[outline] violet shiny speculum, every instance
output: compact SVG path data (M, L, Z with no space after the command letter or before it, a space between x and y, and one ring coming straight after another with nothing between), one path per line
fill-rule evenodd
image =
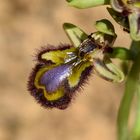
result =
M31 93L40 104L48 108L52 108L55 107L61 109L66 109L69 104L74 96L76 92L85 82L88 78L91 73L91 71L93 67L94 56L97 57L99 52L103 54L105 47L98 44L96 42L92 37L86 39L76 48L72 46L68 45L61 45L57 47L59 48L54 48L54 46L48 46L47 48L43 48L38 54L37 56L38 58L38 62L31 74L28 83L28 88Z
M49 93L51 94L51 93L56 91L61 84L63 84L63 82L66 78L67 77L70 75L72 65L67 64L65 65L61 65L54 68L44 73L40 79L40 84L45 86L45 90Z

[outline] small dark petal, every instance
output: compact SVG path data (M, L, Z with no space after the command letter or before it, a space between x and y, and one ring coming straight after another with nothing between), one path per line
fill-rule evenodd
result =
M113 48L110 47L106 47L103 52L104 53L113 53Z
M138 29L137 34L140 30L140 15L139 15L137 23L138 23Z
M124 31L128 33L130 33L130 30L126 28L123 28L123 32Z
M128 17L128 16L131 12L128 11L128 9L124 10L123 11L121 14L123 17Z
M67 44L61 44L58 46L49 45L42 47L41 48L38 52L36 56L38 61L41 62L45 63L46 64L55 64L50 60L48 60L48 61L41 58L42 54L46 53L47 52L59 50L62 50L60 51L68 49L74 46Z
M41 89L37 89L34 84L34 82L36 74L38 71L43 65L41 64L37 64L33 70L32 71L29 77L29 80L27 84L27 87L32 96L36 99L38 103L40 103L43 107L50 108L54 108L54 107L59 109L63 109L67 108L71 101L71 97L69 97L69 96L65 94L64 96L57 100L53 101L49 101L45 98L42 90Z

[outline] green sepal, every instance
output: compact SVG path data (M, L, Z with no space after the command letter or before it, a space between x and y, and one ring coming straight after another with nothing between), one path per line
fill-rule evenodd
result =
M105 58L104 59L104 60L99 59L95 59L94 63L94 67L95 73L96 73L102 78L108 81L115 82L122 82L124 79L124 75L122 71L115 65L114 65L108 57L107 57Z
M129 17L130 32L130 35L132 39L136 41L140 41L140 30L139 27L140 29L139 24L140 24L139 21L140 23L139 19L140 17L138 13L134 12L130 14L129 13L128 19Z
M123 26L123 28L127 29L129 32L129 25L128 18L127 17L123 17L121 13L117 12L111 8L107 7L107 9L109 13L112 17L119 25Z
M88 8L97 6L109 4L110 2L110 0L65 0L70 4L68 5L73 6L80 9Z
M97 30L105 34L113 36L116 36L114 27L111 22L106 19L101 19L103 20L96 21L96 22L95 26Z
M63 28L70 40L75 47L79 47L79 46L83 40L85 40L88 36L83 30L76 26L70 23L64 23L63 26Z

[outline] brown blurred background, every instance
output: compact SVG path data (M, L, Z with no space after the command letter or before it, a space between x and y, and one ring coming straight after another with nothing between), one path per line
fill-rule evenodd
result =
M95 31L94 24L95 21L103 18L107 18L114 22L104 7L93 8L84 10L79 10L68 6L65 0L0 0L0 140L116 140L116 124L117 112L123 92L124 84L116 84L107 82L94 75L91 76L88 83L79 94L68 109L63 111L55 109L51 110L46 110L36 103L27 90L27 86L26 85L29 73L34 65L33 57L37 49L41 46L48 44L52 44L56 45L60 43L65 43L69 41L62 28L62 24L65 22L70 22L79 26L88 33ZM117 38L116 45L127 46L129 45L129 36L124 32L120 26L115 24L116 32L121 35Z

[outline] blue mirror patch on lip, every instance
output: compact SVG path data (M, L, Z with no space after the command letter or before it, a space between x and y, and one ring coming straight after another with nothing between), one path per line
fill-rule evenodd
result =
M70 74L71 70L71 68L72 66L68 64L64 65L58 66L50 70L45 72L40 79L40 84L44 85L46 89L47 92L50 93L56 91L63 83Z

